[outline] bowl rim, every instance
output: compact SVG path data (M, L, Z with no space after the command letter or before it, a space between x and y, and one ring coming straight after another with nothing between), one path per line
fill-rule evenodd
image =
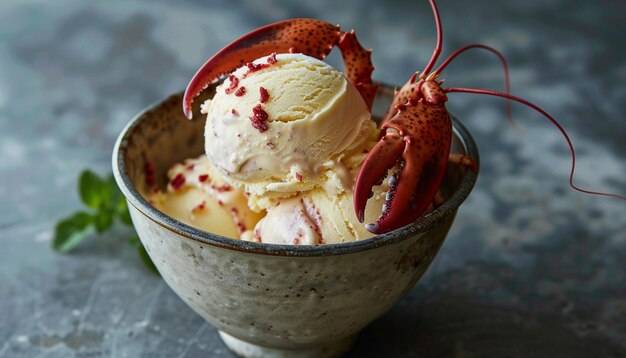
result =
M178 92L165 98L139 112L125 127L117 138L112 155L112 166L115 179L117 183L128 202L148 219L168 230L188 239L210 245L233 250L259 254L283 256L303 256L308 257L329 256L349 254L372 249L400 242L413 236L427 231L450 215L454 215L459 206L463 203L475 185L480 165L480 160L477 146L466 127L455 117L451 115L453 131L468 154L476 159L478 165L476 171L465 170L459 187L446 202L432 212L421 217L412 223L384 234L376 235L366 239L344 243L316 245L283 245L252 242L234 239L204 231L183 223L163 213L150 204L135 188L126 171L124 155L130 138L137 127L148 118L150 113L156 110L161 106L176 97L182 97L182 92ZM393 94L394 87L387 85L381 84L377 97L384 93Z

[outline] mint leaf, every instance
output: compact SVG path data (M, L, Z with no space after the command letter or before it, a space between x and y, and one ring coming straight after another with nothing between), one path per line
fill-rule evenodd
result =
M81 174L79 180L79 191L81 199L86 206L95 209L102 207L105 203L109 196L106 183L96 174L89 170L84 170Z
M103 210L99 212L98 213L98 214L94 216L94 222L96 229L96 230L99 234L102 233L111 227L113 223L114 215L112 211L108 210Z
M88 235L93 231L93 217L87 213L83 212L79 212L59 222L55 228L55 235L52 244L53 249L60 252L67 252L77 245Z
M142 246L141 242L138 236L139 235L134 235L130 237L128 243L133 247L137 248Z
M138 254L140 257L142 261L149 270L158 275L160 275L159 271L158 270L154 264L143 246L141 246L138 250Z
M112 207L116 207L121 200L125 200L123 195L118 186L113 175L111 173L106 179L106 183L109 188L109 197L108 197L110 204L111 202Z
M136 248L138 255L146 267L152 271L152 272L160 275L157 269L139 238L138 235L134 235L129 238L129 245Z
M116 218L126 225L133 226L128 207L127 201L118 187L113 174L102 178L90 170L84 170L81 174L79 180L79 193L82 201L88 208L92 209L90 213L86 212L79 212L58 222L55 228L55 234L52 244L54 250L62 252L68 252L81 242L84 238L96 232L100 234L111 228ZM129 240L129 244L136 249L141 260L152 272L159 273L137 235L133 235Z

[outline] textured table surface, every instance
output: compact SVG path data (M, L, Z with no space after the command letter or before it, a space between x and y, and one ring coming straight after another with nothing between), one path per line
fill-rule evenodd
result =
M75 189L79 170L88 167L108 174L113 141L130 118L144 107L184 87L198 66L210 55L241 34L261 25L290 17L317 17L357 30L362 43L374 49L375 79L400 84L427 62L435 42L434 20L426 1L331 1L282 3L246 0L203 2L136 1L37 1L5 0L0 3L0 255L0 357L32 356L39 357L230 357L213 328L182 303L160 278L146 270L125 242L131 231L121 227L103 236L88 239L69 255L59 255L49 250L54 222L81 207ZM448 109L464 121L476 138L482 155L482 170L474 192L460 210L450 235L429 271L404 300L364 330L350 356L553 357L626 356L626 202L584 195L568 189L569 155L562 137L546 120L522 106L514 106L514 117L521 130L513 130L505 120L502 100L466 94L452 94ZM470 1L441 1L440 7L445 32L444 55L466 43L482 42L499 48L510 61L513 93L539 103L567 127L580 154L576 183L626 195L626 84L626 6L623 1L544 0ZM501 65L487 53L469 53L450 66L444 75L449 85L503 89Z

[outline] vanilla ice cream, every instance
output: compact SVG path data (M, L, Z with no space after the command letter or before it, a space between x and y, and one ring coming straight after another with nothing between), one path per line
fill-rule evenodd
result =
M357 220L353 208L353 191L347 191L337 196L330 196L325 190L317 189L312 191L305 192L291 198L281 200L274 206L269 209L267 214L256 226L254 230L254 241L264 243L298 245L313 245L341 243L364 239L375 235L365 229L364 225ZM382 206L385 201L385 192L388 188L387 182L375 188L374 195L366 209L365 219L372 223L380 215Z
M247 205L247 200L242 192L225 182L220 174L204 156L194 159L188 159L181 163L176 164L167 171L169 181L166 192L156 191L148 196L148 200L158 209L170 216L182 222L200 229L220 235L236 239L252 236L252 230L263 215L251 211Z
M206 114L205 139L206 156L175 165L168 171L169 181L167 192L152 194L150 199L156 207L172 217L206 231L229 237L271 244L312 245L340 243L364 239L373 236L355 217L353 205L353 192L356 176L367 154L377 141L379 132L362 97L345 76L322 61L302 54L273 54L248 63L230 74L216 90L215 96L202 105L202 112ZM375 187L365 215L366 221L373 222L381 213L389 183L385 180L382 185Z
M279 199L297 195L301 192L322 188L339 194L352 186L354 180L346 175L351 168L346 167L345 160L354 153L360 153L367 140L376 135L377 129L361 96L351 83L339 72L324 62L302 54L279 54L261 58L233 72L217 90L213 99L204 103L202 111L207 114L205 137L205 147L208 158L224 175L226 181L248 193L250 197L249 206L258 211L273 206Z

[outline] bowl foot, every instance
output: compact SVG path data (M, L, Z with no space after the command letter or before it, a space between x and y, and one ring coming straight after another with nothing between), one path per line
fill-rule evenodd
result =
M338 357L347 352L352 347L356 340L357 334L345 338L340 340L315 347L311 347L299 349L284 349L267 347L254 344L236 338L220 330L219 335L224 343L229 349L240 357L249 358L288 358L327 358Z

